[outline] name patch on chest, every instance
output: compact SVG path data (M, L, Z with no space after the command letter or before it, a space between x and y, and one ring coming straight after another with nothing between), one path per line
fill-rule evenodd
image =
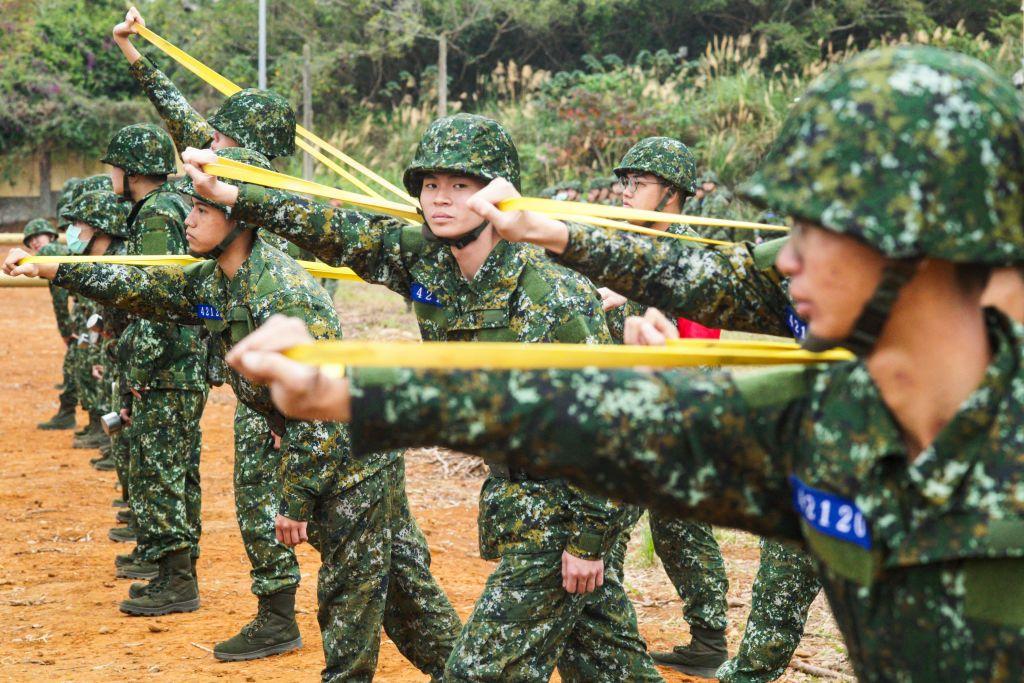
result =
M805 338L807 331L807 323L798 316L792 307L787 307L785 312L786 314L786 323L794 337L798 342Z
M437 307L443 307L443 305L437 296L419 282L412 282L410 289L410 294L413 301Z
M208 304L198 304L193 307L198 318L209 320L223 320L222 315L216 307Z
M865 549L872 549L872 543L866 520L854 501L809 487L794 476L790 476L790 482L793 488L793 503L798 513L812 528L821 533L859 546Z

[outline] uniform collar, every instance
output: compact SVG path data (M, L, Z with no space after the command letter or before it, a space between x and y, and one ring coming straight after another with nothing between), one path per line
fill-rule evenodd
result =
M507 308L510 298L517 288L521 273L528 263L528 248L520 243L513 244L501 239L493 248L472 280L459 276L462 285L472 293L473 304L471 308L485 308L490 309ZM459 273L457 263L453 263L455 272ZM449 257L454 261L454 256L446 249Z

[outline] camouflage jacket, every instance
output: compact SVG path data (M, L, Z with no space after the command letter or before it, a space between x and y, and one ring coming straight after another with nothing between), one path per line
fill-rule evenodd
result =
M471 281L465 280L449 247L424 239L420 226L411 226L398 219L336 208L281 191L243 184L232 215L237 219L265 227L313 253L327 263L347 265L366 280L384 285L412 301L424 340L608 343L610 339L596 291L584 278L551 262L542 251L528 245L499 242ZM560 481L523 480L515 473L485 481L480 500L480 544L482 556L491 560L509 552L534 552L566 549L578 557L593 559L606 553L626 520L619 507Z
M1024 331L991 308L986 315L995 354L982 382L930 446L911 461L901 432L862 361L819 367L787 368L740 377L683 372L591 371L496 372L356 371L353 375L352 431L355 451L406 446L442 445L523 467L538 475L566 477L599 493L643 504L668 515L692 518L800 543L813 557L860 681L1020 681L1024 677L1024 464L1021 424L1024 420Z
M50 283L49 289L58 331L61 337L67 339L74 334L72 323L71 310L69 306L70 295L67 291ZM37 254L41 256L65 256L70 253L65 245L57 242L50 242L39 249Z
M641 302L628 299L623 305L605 312L606 318L609 330L615 342L621 344L624 340L624 324L626 318L634 316L642 316L649 307ZM677 224L670 224L666 231L673 234L695 234L689 227Z
M120 334L116 352L123 379L122 394L131 389L163 389L206 390L206 350L197 328L171 323L139 318L127 321L125 330ZM128 233L130 237L125 244L125 252L130 255L181 254L188 253L184 235L184 219L188 212L182 197L164 185L150 193L134 205L128 219Z
M774 267L774 260L785 238L755 246L747 243L716 247L703 247L698 244L674 239L652 238L591 228L569 222L569 241L564 253L554 257L557 261L587 276L600 286L606 286L641 305L657 307L668 315L687 318L708 327L782 336L803 337L803 324L795 315L788 293L788 283Z
M188 147L207 148L212 141L215 130L190 104L169 78L144 56L130 66L130 72L139 84L158 112L180 153Z
M232 279L225 276L212 259L185 268L171 267L148 268L108 265L61 265L55 280L61 286L152 319L189 325L205 325L211 333L211 348L220 358L236 343L276 313L304 319L314 338L333 339L341 336L337 314L325 291L294 260L257 238L250 255ZM288 420L273 407L267 387L254 385L229 369L227 378L241 402L267 418L272 430L282 436L283 492L280 511L291 519L306 520L313 518L318 502L352 487L396 459L394 452L352 458L346 427L332 423Z

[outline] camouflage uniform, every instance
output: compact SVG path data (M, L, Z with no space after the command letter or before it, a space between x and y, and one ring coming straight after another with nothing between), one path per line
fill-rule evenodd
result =
M239 403L234 420L235 463L233 479L236 517L245 549L251 564L252 592L258 596L266 596L298 585L300 577L299 567L293 551L275 539L274 520L280 484L279 468L281 452L273 449L269 427L264 416ZM209 146L216 130L234 139L242 147L254 150L271 159L292 154L294 150L295 120L293 112L285 99L270 91L244 90L226 99L221 108L208 120L199 115L172 82L145 56L132 64L130 71L157 110L171 134L179 151L189 147L204 148ZM298 249L272 235L267 235L268 242L298 258Z
M437 444L480 455L543 476L566 476L606 495L646 502L668 514L688 516L798 543L809 551L845 640L857 677L866 681L1016 681L1024 677L1024 597L1018 577L1024 561L1020 507L1020 424L1024 417L1024 334L1002 314L990 308L984 315L993 355L983 378L930 445L914 457L863 360L745 375L618 371L469 372L357 371L352 374L354 450ZM797 102L772 151L744 191L747 196L837 233L856 236L886 256L885 271L925 258L992 266L1023 263L1024 116L1014 89L980 62L955 53L919 46L869 51L828 72Z
M274 522L280 501L282 460L283 450L274 448L274 440L266 417L240 401L236 406L234 421L234 456L233 483L236 516L243 543L251 565L252 593L258 596L266 596L298 585L300 581L300 569L294 551L276 540Z
M611 552L638 518L637 511L588 495L560 480L526 477L521 471L496 468L485 482L480 497L480 551L485 559L500 559L454 649L446 669L445 680L547 680L555 664L569 680L645 680L658 678L637 632L635 615L621 584L622 554ZM307 249L328 263L345 264L366 280L382 284L412 301L423 340L606 343L610 341L595 289L582 277L552 264L538 248L499 241L471 281L462 275L451 249L430 233L428 226L412 227L397 219L329 207L285 192L242 184L232 216L262 226ZM425 134L413 162L403 175L407 190L418 197L425 172L459 172L486 179L500 175L519 185L518 157L507 133L495 122L476 116L462 114L435 121ZM605 586L586 596L567 594L561 586L560 569L563 550L583 559L605 558Z
M201 495L199 473L201 438L200 420L208 392L205 375L205 349L196 328L138 318L129 321L116 347L117 363L124 370L119 387L124 406L131 410L132 422L124 431L129 458L127 474L128 502L134 515L138 541L136 557L145 563L156 563L168 554L186 549L191 557L198 557L201 531ZM135 202L128 217L127 255L183 254L187 252L184 221L189 209L171 185L163 184ZM163 175L175 172L173 142L164 130L152 124L137 124L120 129L110 141L103 162L123 169L126 175Z
M458 630L458 617L429 570L429 549L405 502L403 459L394 451L352 458L346 428L329 423L288 420L273 408L267 387L253 385L229 370L227 378L240 402L263 415L274 432L281 435L282 484L277 512L293 520L308 521L322 560L318 584L319 615L327 666L323 680L371 680L376 666L381 624L400 650L420 669L439 679ZM333 304L309 274L284 254L257 237L247 259L230 280L211 259L187 268L138 268L115 266L60 266L56 282L139 315L181 324L202 324L211 332L210 347L217 358L274 314L292 315L305 321L316 338L338 338L341 332ZM256 153L227 149L217 153L234 158ZM183 193L195 193L187 179L178 187Z
M56 417L63 415L70 416L70 425L74 425L74 409L78 402L72 365L73 355L72 332L68 293L60 288L50 285L49 290L59 335L66 344L64 358L62 364L62 382L63 388L59 397L59 409ZM39 248L36 252L39 256L65 255L69 253L65 246L57 242L60 233L45 219L34 219L26 224L23 233L23 243L27 248L29 239L39 234L50 234L54 240Z

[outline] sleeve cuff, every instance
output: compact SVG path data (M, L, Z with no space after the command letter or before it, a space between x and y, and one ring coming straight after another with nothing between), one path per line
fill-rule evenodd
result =
M591 532L582 532L570 537L565 550L570 554L581 559L590 560L594 560L601 559L604 542L604 538L602 534Z
M286 494L282 496L279 506L279 513L284 516L292 520L299 521L308 521L312 518L313 505L312 501L293 494Z
M257 213L259 207L263 200L264 192L264 188L247 183L241 183L239 186L239 193L236 202L231 211L231 218L241 221L256 224L260 222Z

